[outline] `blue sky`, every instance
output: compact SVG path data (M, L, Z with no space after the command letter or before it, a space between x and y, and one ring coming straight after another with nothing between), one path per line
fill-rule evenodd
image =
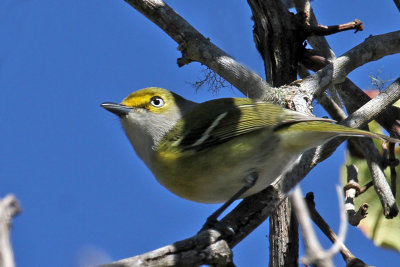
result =
M116 117L100 108L100 103L107 101L118 102L132 91L149 86L158 86L170 89L189 99L199 102L218 97L242 96L233 89L224 89L215 95L204 89L197 92L189 85L202 77L200 63L193 63L182 68L177 67L176 61L180 54L176 43L156 26L123 1L97 1L1 0L0 5L0 143L0 197L12 192L20 199L24 211L14 220L12 238L17 266L82 266L116 260L142 253L193 235L198 231L207 216L219 206L194 203L175 196L159 185L144 164L137 158L123 132ZM201 32L232 56L264 77L263 64L252 40L251 12L245 1L175 1L167 2ZM400 26L399 14L392 1L314 1L313 5L320 23L328 25L347 22L357 18L364 22L365 30L359 33L345 32L328 38L336 54L340 55L369 36L399 30ZM343 146L331 158L318 166L302 183L303 192L314 191L318 207L325 218L337 230L339 221L337 207L335 186L338 182L339 167L345 154ZM268 244L267 239L267 224L265 223L234 249L237 266L266 266ZM347 243L351 251L369 264L380 266L400 261L400 256L394 252L377 248L355 228L349 230ZM381 68L383 79L399 78L399 56L395 55L364 66L350 74L350 78L363 88L370 87L369 75ZM344 264L339 255L335 260L338 266ZM329 243L322 237L323 246L328 247ZM316 105L316 113L322 115L321 109Z

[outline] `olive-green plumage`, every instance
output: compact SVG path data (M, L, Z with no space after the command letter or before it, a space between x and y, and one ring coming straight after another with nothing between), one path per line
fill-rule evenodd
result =
M337 136L373 137L389 141L397 141L388 137L357 129L350 128L334 124L328 119L314 117L286 109L274 104L254 101L246 98L229 98L212 100L199 104L187 100L167 90L153 87L137 91L126 98L121 105L107 103L102 106L119 115L124 129L135 150L151 170L159 182L174 193L184 198L198 202L213 203L226 201L243 186L246 177L255 171L260 176L256 184L241 197L253 194L263 189L291 167L304 150L320 145Z

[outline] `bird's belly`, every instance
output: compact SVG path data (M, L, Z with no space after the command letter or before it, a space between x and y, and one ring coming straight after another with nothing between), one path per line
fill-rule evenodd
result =
M244 159L238 164L233 164L223 157L214 159L212 164L209 160L201 161L185 162L186 168L179 167L175 170L170 168L164 168L163 172L154 173L158 181L169 190L175 194L181 197L192 201L204 203L218 203L225 202L244 186L246 177L252 172L257 172L258 176L256 184L241 197L245 197L256 193L264 189L269 185L287 169L299 156L276 151L273 153L269 153L263 156L261 160L250 156Z

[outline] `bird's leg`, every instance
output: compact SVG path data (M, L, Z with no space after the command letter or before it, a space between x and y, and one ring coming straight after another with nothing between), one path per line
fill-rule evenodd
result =
M234 201L238 199L247 191L252 187L254 186L258 178L258 173L254 171L252 172L246 176L244 186L227 201L218 209L212 214L207 218L206 222L203 226L201 230L201 231L204 230L208 229L212 227L223 228L227 228L225 227L221 227L220 223L217 219ZM229 229L231 233L234 230L230 229Z

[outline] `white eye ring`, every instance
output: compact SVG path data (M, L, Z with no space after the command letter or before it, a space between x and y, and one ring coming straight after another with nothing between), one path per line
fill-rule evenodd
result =
M150 103L152 105L155 107L159 108L163 106L164 106L165 102L164 101L161 97L157 96L155 96L151 98Z

